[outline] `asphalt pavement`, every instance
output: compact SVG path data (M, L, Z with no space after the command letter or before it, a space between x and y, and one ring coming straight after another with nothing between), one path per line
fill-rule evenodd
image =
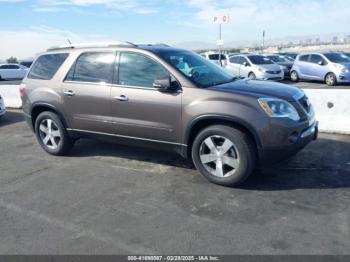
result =
M0 121L0 254L218 254L350 254L350 136L323 134L294 158L275 168L255 173L241 188L226 188L209 183L187 162L174 154L122 146L108 140L79 140L70 155L66 157L52 157L41 149L19 111L9 111Z

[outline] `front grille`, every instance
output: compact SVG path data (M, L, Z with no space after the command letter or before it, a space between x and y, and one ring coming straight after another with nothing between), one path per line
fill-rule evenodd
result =
M271 78L266 79L269 80L273 80L271 81L278 80L282 80L282 78L278 77L273 77Z
M266 71L266 73L271 74L279 74L282 72L280 71Z
M298 100L301 105L306 112L309 113L311 109L311 105L308 98L305 95L304 97Z

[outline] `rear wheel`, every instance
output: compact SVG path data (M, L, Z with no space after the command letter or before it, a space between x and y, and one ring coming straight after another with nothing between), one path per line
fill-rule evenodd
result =
M333 73L328 73L325 78L325 83L329 86L335 86L337 84L337 80L335 74Z
M249 175L251 174L255 167L256 157L254 144L248 135L237 129L223 125L215 125L205 129L198 134L194 141L192 149L192 158L196 167L203 176L213 183L225 186L236 186L244 182Z
M73 141L68 134L61 120L58 115L52 112L47 111L40 114L37 118L35 122L35 131L37 139L42 148L47 152L53 155L65 155L70 150L73 145Z
M292 71L290 76L292 81L294 82L298 82L299 81L299 77L297 72L296 71Z
M248 78L252 80L255 80L256 79L256 75L252 72L250 74L249 72Z

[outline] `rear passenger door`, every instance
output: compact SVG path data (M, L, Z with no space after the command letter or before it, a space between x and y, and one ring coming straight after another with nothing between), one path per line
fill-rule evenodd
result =
M310 63L309 62L310 55L301 55L298 60L297 64L299 71L299 77L306 79L310 79L309 70Z
M229 62L226 67L227 69L228 70L234 74L235 76L239 77L240 58L238 56L234 56L229 58Z
M112 77L114 68L115 58L115 52L107 51L101 51L97 52L85 52L80 54L68 73L62 85L62 94L65 106L65 112L68 117L70 128L78 131L93 132L107 133L112 131L111 120L111 110L110 97Z
M112 107L112 118L114 125L114 133L129 138L145 140L155 140L159 142L172 143L176 143L180 140L181 130L181 102L182 92L161 92L157 89L153 87L153 82L157 79L162 79L171 75L159 62L145 54L134 52L121 52L119 55L119 64L114 79L114 83L111 91Z

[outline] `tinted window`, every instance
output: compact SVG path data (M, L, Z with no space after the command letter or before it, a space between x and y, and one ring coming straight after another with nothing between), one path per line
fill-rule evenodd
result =
M269 59L277 63L282 63L291 62L283 56L280 56L274 55L272 56L267 56Z
M143 87L148 87L153 88L153 84L156 79L160 79L168 77L169 75L168 71L163 68L159 63L150 58L140 54L134 53L125 53L120 54L119 71L119 75L118 79L117 84L122 85L128 86ZM181 61L178 62L181 63Z
M240 64L241 63L240 58L241 57L236 56L234 57L232 57L230 58L230 62L236 64Z
M250 61L254 64L258 65L265 64L273 64L273 62L269 59L266 57L259 55L252 55L250 56L249 57Z
M28 78L35 79L40 79L47 80L52 79L52 78L61 66L68 56L68 54L62 54L53 54L43 55L38 58L33 65L28 75Z
M332 62L335 63L348 63L350 62L350 58L345 54L341 53L327 53L329 54L324 54L327 58L328 59Z
M322 57L318 55L311 55L310 60L311 63L317 64L321 62L323 63L324 61Z
M309 55L303 55L299 57L299 61L307 62L309 59Z
M84 53L81 55L79 57L68 73L66 80L73 81L83 82L98 83L100 82L111 83L113 72L113 67L115 59L115 53L109 52L93 52L89 53Z
M188 51L163 51L158 53L164 60L171 64L182 74L189 79L199 87L203 88L217 85L234 81L235 79L232 74L226 71L220 67L213 63L192 52Z
M8 69L19 69L19 66L15 65L8 65Z
M8 66L6 65L2 65L1 67L0 65L0 69L8 69Z
M218 54L211 54L207 56L210 58L208 59L213 60L219 60L220 55ZM226 60L226 57L223 55L221 55L221 60Z

